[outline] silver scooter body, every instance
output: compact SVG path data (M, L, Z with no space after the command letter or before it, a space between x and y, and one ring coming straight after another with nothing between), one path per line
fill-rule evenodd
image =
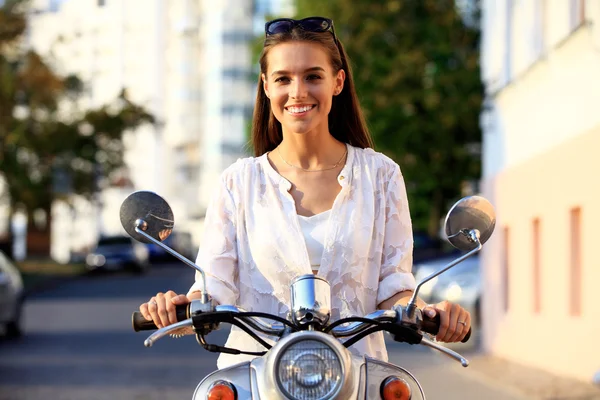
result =
M392 375L404 380L410 386L412 395L411 400L425 399L425 395L420 384L414 376L407 370L398 366L372 358L353 355L336 339L329 335L312 331L305 331L293 334L277 343L267 355L220 370L213 372L202 380L194 392L193 400L206 400L209 388L217 381L235 382L238 400L252 400L261 399L288 400L292 398L345 399L380 399L380 384ZM320 397L299 396L295 397L286 396L285 390L277 379L276 372L277 359L288 345L300 341L322 341L335 348L344 363L343 378L338 387Z
M420 286L481 250L483 244L490 237L495 225L495 213L490 203L482 197L470 196L459 200L450 210L444 223L449 242L459 249L467 252L418 284L407 306L396 306L391 310L379 310L354 321L330 321L331 296L329 283L325 279L312 275L302 275L291 281L291 306L287 321L278 317L280 322L268 323L263 320L274 316L252 314L232 305L216 305L211 302L204 285L202 300L193 300L180 322L157 330L143 343L148 347L162 337L179 333L183 329L193 328L200 343L207 347L203 337L218 327L217 314L237 315L248 328L280 338L264 355L211 373L201 381L194 392L193 399L206 400L212 387L221 384L233 389L237 400L250 399L289 400L380 399L385 388L402 387L407 399L414 400L426 399L422 387L413 375L404 368L374 358L354 356L338 338L353 337L356 341L370 333L369 327L387 327L386 331L394 335L395 340L424 345L435 349L460 362L465 368L469 362L460 355L423 337L422 332L438 331L439 325L432 327L432 320L427 321L415 304ZM121 207L121 222L126 231L138 241L157 244L189 266L199 271L204 279L204 270L161 243L173 229L173 215L167 203L159 196L151 192L135 192L126 199ZM136 318L140 322L139 313L134 313L134 330Z

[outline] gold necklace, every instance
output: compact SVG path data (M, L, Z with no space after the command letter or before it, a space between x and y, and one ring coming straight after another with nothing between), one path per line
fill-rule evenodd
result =
M277 147L277 152L282 161L289 166L307 172L315 172L331 170L337 168L345 157L346 157L348 151L346 146L346 150L342 156L332 167L320 169L306 169L292 164L286 161L281 155L279 147Z

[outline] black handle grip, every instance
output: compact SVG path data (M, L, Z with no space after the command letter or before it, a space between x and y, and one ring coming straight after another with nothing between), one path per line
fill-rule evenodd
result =
M430 334L435 335L439 332L440 322L440 316L438 312L435 317L431 318L427 316L423 313L423 321L421 327L422 331L426 332ZM470 328L467 334L461 342L465 343L469 340L471 335L472 329Z
M159 329L152 320L146 320L142 314L138 311L132 313L132 327L135 332L150 330L154 330ZM182 321L190 317L188 312L189 304L182 305L176 305L176 313L177 321Z

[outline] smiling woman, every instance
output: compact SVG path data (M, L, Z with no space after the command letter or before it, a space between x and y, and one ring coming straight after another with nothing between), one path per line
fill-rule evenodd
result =
M314 273L331 283L331 319L365 315L381 308L408 303L416 284L411 272L413 243L411 220L404 182L399 166L386 156L373 150L371 138L360 107L346 53L341 42L336 38L332 20L320 16L300 20L280 19L266 23L253 119L252 136L255 156L239 160L224 171L206 215L204 226L205 234L196 262L204 268L206 275L206 289L216 302L286 317L290 302L289 286L298 276ZM199 272L187 295L178 295L172 291L158 294L139 307L142 315L160 327L177 323L176 306L201 297L203 279ZM425 310L431 319L439 312L441 325L437 339L445 341L461 341L470 330L470 314L458 305L445 302ZM222 368L255 357L263 347L234 325L226 345L244 350L243 356L224 353L218 359L218 367ZM382 333L378 332L350 346L352 353L388 360ZM427 307L423 301L418 301L418 307Z
M265 95L269 98L273 114L282 126L282 130L288 133L284 138L290 140L295 140L297 134L308 135L313 142L332 147L336 141L329 133L328 117L332 107L333 96L338 95L342 91L345 78L345 73L343 69L337 71L333 70L327 54L320 44L297 42L282 44L273 48L269 53L268 58L269 70L261 75ZM337 146L343 155L345 148L341 144ZM303 142L309 138L302 138ZM309 169L311 166L302 166Z
M311 116L312 125L299 126L298 128L309 127L323 133L320 139L327 140L329 135L337 141L361 148L373 148L372 140L367 128L354 86L352 74L345 51L341 42L336 38L332 20L320 17L311 17L298 21L283 19L274 20L266 23L264 48L259 61L261 70L258 81L256 102L252 132L252 139L256 157L275 149L284 139L283 130L290 127L281 117L286 106L291 107L305 106L318 108L319 118ZM308 114L313 114L313 109L304 111ZM332 144L319 143L328 147Z

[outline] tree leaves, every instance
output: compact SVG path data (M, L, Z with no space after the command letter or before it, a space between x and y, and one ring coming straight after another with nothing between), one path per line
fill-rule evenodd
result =
M432 236L437 234L440 216L444 214L448 206L461 195L461 188L465 181L477 179L480 173L480 157L467 150L471 144L480 142L479 114L483 92L479 71L479 30L465 24L464 19L453 1L429 0L384 0L375 2L368 0L297 0L298 18L314 15L323 15L333 19L337 35L344 44L351 60L357 91L366 115L368 124L378 149L400 163L407 186L415 230L427 230ZM477 15L477 6L472 15Z
M83 93L83 83L74 75L64 77L55 73L40 55L31 50L21 49L19 40L26 27L25 23L23 2L12 0L0 9L0 173L7 184L11 205L21 205L30 213L39 208L48 211L56 198L67 197L72 193L89 196L98 191L101 180L109 177L112 172L122 168L124 147L121 140L124 132L145 123L154 123L154 118L145 109L129 101L124 91L112 105L83 111L77 109L76 102Z

